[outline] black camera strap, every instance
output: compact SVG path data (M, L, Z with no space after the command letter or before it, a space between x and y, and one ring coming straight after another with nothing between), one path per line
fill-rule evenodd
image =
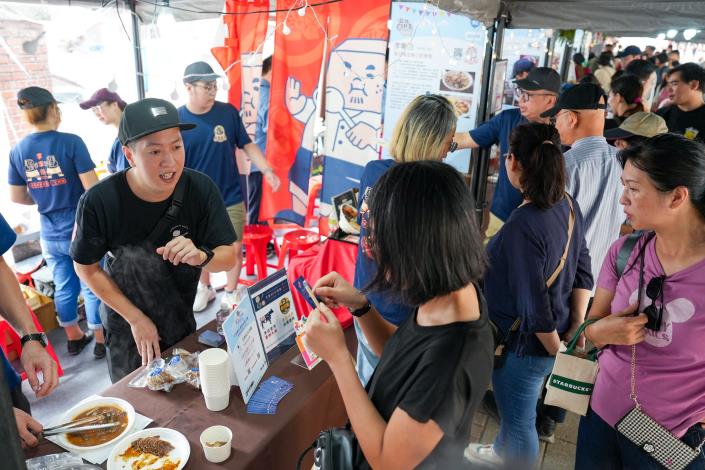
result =
M170 204L164 213L146 239L154 244L158 244L161 236L176 222L182 206L184 197L186 190L186 177L183 172L173 192Z

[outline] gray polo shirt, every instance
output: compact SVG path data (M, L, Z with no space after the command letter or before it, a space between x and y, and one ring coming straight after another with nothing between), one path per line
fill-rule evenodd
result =
M619 202L622 191L622 187L620 178L622 169L617 158L618 149L608 144L603 136L591 136L579 140L564 154L567 174L567 191L578 203L582 211L586 228L586 242L591 255L593 279L597 279L603 262L610 246L619 236L620 228L624 218L623 209Z

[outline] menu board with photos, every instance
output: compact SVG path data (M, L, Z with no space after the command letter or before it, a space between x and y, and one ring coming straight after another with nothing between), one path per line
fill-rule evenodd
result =
M481 23L466 16L449 13L432 5L407 2L396 2L392 4L388 72L385 106L383 139L385 144L383 157L389 158L388 145L397 122L405 108L415 97L428 93L440 94L449 99L458 118L457 131L467 131L475 127L482 82L482 69L487 35L485 27ZM462 150L449 155L446 161L461 171L468 171L470 154L469 150Z

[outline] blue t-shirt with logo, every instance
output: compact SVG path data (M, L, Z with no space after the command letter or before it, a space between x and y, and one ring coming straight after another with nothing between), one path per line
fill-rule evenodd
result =
M481 148L489 147L495 144L499 144L500 150L500 160L499 175L490 211L501 220L506 221L513 210L521 204L523 199L521 193L511 185L507 175L504 159L509 150L509 139L512 132L517 126L528 122L522 115L518 108L504 110L469 133L472 138Z
M11 150L8 178L9 185L26 186L40 213L41 229L41 237L47 240L65 240L71 238L78 200L85 191L78 175L94 170L95 166L82 139L76 135L54 131L46 131L29 134Z
M111 151L107 162L107 166L108 170L111 174L121 171L130 166L124 154L122 149L122 145L117 137L116 138L111 148Z
M16 239L16 235L2 215L0 213L0 256L4 255L12 246ZM3 366L5 370L5 379L11 391L21 383L20 377L11 365L1 349L0 350L0 355L2 358Z
M206 174L214 181L220 190L227 208L243 201L240 185L240 177L236 165L234 152L236 147L242 148L251 142L236 108L229 104L216 101L210 111L199 115L192 113L184 106L180 107L178 111L181 122L196 124L196 128L182 132L186 155L185 166Z
M358 221L360 225L360 240L356 262L354 280L354 287L360 290L364 289L375 276L377 271L377 264L365 250L366 242L364 241L368 228L369 198L376 183L396 162L390 159L370 161L366 166L361 177L358 207ZM403 303L397 294L390 292L379 292L371 291L366 293L367 298L384 319L398 326L408 318L412 311L412 307Z

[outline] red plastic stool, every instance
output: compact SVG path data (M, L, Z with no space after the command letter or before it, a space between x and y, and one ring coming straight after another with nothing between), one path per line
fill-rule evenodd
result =
M21 353L22 349L19 335L15 331L6 320L0 320L0 347L5 355L5 356L9 358L9 352L11 351L15 352L18 358L21 357ZM46 348L46 351L55 362L56 363L59 377L63 376L64 372L53 348L48 341ZM43 330L36 316L33 311L29 309L31 315L37 331L42 332ZM21 375L21 380L26 380L27 376L24 370Z
M310 181L309 186L307 208L307 213L306 213L303 227L306 228L310 227L312 221L316 220L316 217L314 215L315 209L319 207L315 203L316 199L317 199L321 189L322 183L320 179L316 179L312 178Z
M285 234L283 237L283 241L280 250L278 265L278 269L281 269L284 265L285 260L288 252L290 261L299 251L304 251L319 243L320 241L320 234L307 230L295 230Z
M273 238L273 231L268 225L245 225L242 243L245 247L246 253L245 264L247 276L251 276L255 274L255 266L257 271L257 280L261 280L265 278L267 274L267 245ZM253 285L254 281L240 278L239 283L246 285ZM273 264L272 267L277 267Z

